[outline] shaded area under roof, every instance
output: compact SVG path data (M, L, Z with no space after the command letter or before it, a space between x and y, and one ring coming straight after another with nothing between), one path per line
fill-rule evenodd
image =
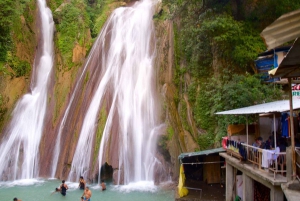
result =
M258 54L259 57L264 56L273 55L274 53L275 51L275 53L283 51L284 52L288 52L291 47L291 45L287 46L278 47L273 49L271 49L266 51Z
M222 148L219 148L207 150L196 152L183 153L178 156L179 159L182 159L188 157L199 156L204 155L208 155L216 153L224 152L225 150L225 149L221 147Z
M300 9L297 10L286 14L285 14L280 17L262 31L260 35L263 38L266 45L268 49L269 50L279 46L287 42L291 41L300 36Z
M277 101L261 104L236 109L225 111L214 113L219 115L232 114L236 115L241 114L260 114L269 113L282 112L289 111L290 109L289 100L280 100L282 101ZM293 109L299 109L300 107L300 99L293 99Z
M271 77L280 77L285 78L300 77L300 38L296 39L293 45L287 54L278 67L268 72Z

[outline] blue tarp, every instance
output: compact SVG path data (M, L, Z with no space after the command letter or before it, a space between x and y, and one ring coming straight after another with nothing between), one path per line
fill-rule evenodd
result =
M258 73L261 74L261 79L266 82L273 82L279 80L279 78L271 78L267 72L273 69L278 67L278 63L277 61L278 57L275 53L275 55L262 58L255 61L257 70L258 70Z

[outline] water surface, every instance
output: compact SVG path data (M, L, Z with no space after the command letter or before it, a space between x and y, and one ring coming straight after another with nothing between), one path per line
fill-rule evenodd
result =
M69 189L66 196L62 196L60 193L56 193L52 194L55 188L61 184L60 180L52 179L54 180L32 179L28 180L19 180L11 182L0 182L0 190L1 200L6 201L12 201L15 196L23 201L79 201L83 191L78 189L78 183L74 183L66 182L69 187ZM143 182L139 183L131 184L123 186L117 186L107 183L107 190L103 192L98 184L92 184L88 185L92 192L92 197L91 201L99 200L104 201L149 201L174 201L174 191L170 190L163 190L159 187L154 185L150 183L144 183Z

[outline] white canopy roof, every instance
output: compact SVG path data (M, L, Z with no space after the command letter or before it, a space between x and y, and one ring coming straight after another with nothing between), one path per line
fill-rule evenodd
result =
M288 111L290 110L289 101L290 100L283 100L279 101L271 102L252 106L241 108L225 111L214 113L217 114L256 114L271 113ZM293 99L293 109L299 109L300 107L300 99Z

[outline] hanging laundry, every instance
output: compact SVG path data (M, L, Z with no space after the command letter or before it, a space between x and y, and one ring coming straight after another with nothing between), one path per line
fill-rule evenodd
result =
M282 137L289 137L289 122L288 124L289 120L288 122L289 117L287 113L282 113L281 117L282 131Z

